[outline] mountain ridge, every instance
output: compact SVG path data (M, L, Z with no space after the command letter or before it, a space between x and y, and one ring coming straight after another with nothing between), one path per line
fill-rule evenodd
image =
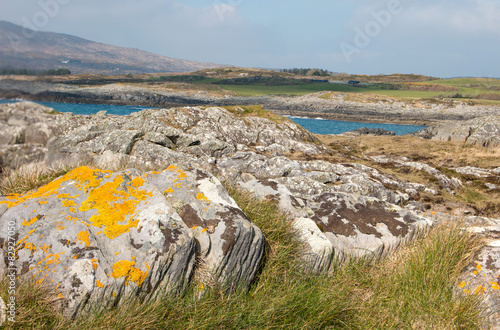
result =
M120 47L93 41L69 34L50 32L34 31L6 21L0 21L0 68L17 68L35 70L60 69L69 69L73 73L134 73L177 72L189 72L204 69L225 66L219 64L199 62L172 58L133 48Z

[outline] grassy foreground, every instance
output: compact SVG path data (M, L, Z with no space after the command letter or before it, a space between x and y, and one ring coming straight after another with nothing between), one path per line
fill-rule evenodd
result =
M295 239L285 217L272 201L261 201L233 187L228 187L230 193L242 209L262 230L266 238L266 251L265 258L258 276L248 291L239 291L227 296L220 288L211 288L201 299L197 299L196 289L192 287L182 296L166 297L154 302L129 301L111 310L96 312L73 321L67 320L52 307L57 301L56 293L47 291L44 287L23 283L17 289L18 306L16 324L6 323L6 329L32 328L37 329L204 329L241 329L284 328L315 329L323 328L366 329L414 328L423 329L473 329L481 327L480 302L477 296L456 295L457 276L482 243L473 236L460 230L457 225L441 226L432 230L426 237L400 249L389 258L371 266L359 261L353 261L336 270L333 275L303 273L298 266L300 244ZM0 296L7 297L8 283L4 279L0 284Z

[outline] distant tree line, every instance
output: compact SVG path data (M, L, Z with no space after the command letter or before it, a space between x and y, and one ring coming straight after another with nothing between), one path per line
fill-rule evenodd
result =
M53 76L70 75L71 73L72 72L68 69L52 69L40 71L31 70L25 69L3 68L1 69L0 70L0 75L23 75L36 76L34 75L43 76Z
M292 69L285 69L279 70L282 72L291 73L304 76L329 76L332 74L327 70L321 69L301 68L294 68Z

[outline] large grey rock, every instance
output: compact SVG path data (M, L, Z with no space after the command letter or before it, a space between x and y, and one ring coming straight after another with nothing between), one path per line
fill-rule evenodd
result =
M56 115L53 114L53 109L31 102L22 102L11 104L0 104L0 166L8 168L17 167L27 163L38 161L41 157L40 152L46 153L45 147L47 142L55 133L55 127Z
M486 244L475 256L471 262L462 272L456 289L461 293L477 295L481 296L484 308L482 315L489 323L492 329L500 329L500 220L475 217L467 217L461 221L466 225L465 229L472 232L485 239Z
M217 281L232 287L242 284L249 285L255 274L261 258L263 254L264 240L260 229L253 225L223 187L217 178L199 169L182 170L187 166L181 167L172 165L159 174L153 173L148 175L148 181L155 185L166 196L167 202L180 216L185 224L191 229L197 240L197 250L200 263L198 270L199 280L207 284L211 283L203 276L211 276Z
M334 164L324 161L297 161L282 157L268 157L250 152L238 152L231 157L219 159L216 165L220 177L237 182L243 188L260 197L275 200L280 208L288 217L292 224L300 222L299 236L304 243L303 258L309 269L318 270L328 268L333 257L339 260L352 257L362 257L375 261L382 257L404 242L409 241L433 223L396 205L410 201L412 195L427 189L423 185L405 182L386 175L370 167L359 164ZM313 221L319 229L321 236L309 229ZM325 236L329 243L325 245Z
M21 145L0 145L0 165L5 168L9 169L13 169L17 168L21 165L35 163L44 159L47 153L48 149L44 146L31 144L27 145Z
M142 173L134 169L115 173L85 167L77 168L47 185L23 195L0 197L0 225L15 224L18 243L17 260L11 260L20 269L19 278L46 284L59 292L63 309L67 316L73 317L92 308L118 304L131 294L147 300L169 293L182 291L193 277L201 287L218 283L233 289L236 285L248 285L255 275L263 253L264 240L260 230L251 223L216 179L208 173L198 170L187 171L172 165L162 172ZM8 253L7 231L0 233L0 240L4 253ZM0 272L5 272L10 260L1 258Z
M24 143L24 134L25 132L23 128L18 126L12 126L8 125L5 123L0 122L0 145L8 145Z
M279 179L251 180L239 183L241 187L262 198L275 200L280 208L288 217L295 227L300 228L299 237L304 241L303 258L306 263L305 267L316 271L328 269L332 259L341 260L363 257L371 261L376 261L398 247L401 243L409 241L423 232L432 222L392 204L374 197L368 197L353 193L342 193L330 190L323 183L304 178L298 183L295 178L284 177ZM310 231L313 222L320 231L321 235L316 230ZM328 245L324 238L328 240Z
M217 281L236 282L235 277L246 284L252 276L254 262L235 264L226 245L215 244L212 235L232 235L239 238L234 247L245 252L250 245L260 246L259 230L252 227L228 198L224 197L217 203L225 206L219 211L209 207L205 210L204 199L214 188L220 198L223 194L214 178L207 179L202 176L189 179L192 183L184 187L184 181L174 177L186 168L188 173L197 173L193 168L214 173L222 180L237 183L261 197L275 199L288 217L291 225L296 227L305 248L303 255L307 267L315 271L328 268L332 258L365 257L376 260L395 248L402 242L410 239L429 223L396 206L407 202L420 191L426 190L425 186L399 180L370 167L358 164L333 164L322 160L300 161L286 157L289 153L298 152L309 156L325 154L329 151L319 144L314 136L289 120L273 121L263 118L242 116L244 112L231 111L216 107L186 107L158 110L146 110L127 116L116 116L100 114L92 116L56 115L56 136L49 140L46 162L50 164L57 161L77 162L92 160L100 164L128 164L137 168L169 168L172 163L178 168L147 177L168 198L166 202L188 225L197 241L197 252L204 260L194 278L207 285L212 277ZM445 186L451 189L459 184L435 169L422 164L401 160L401 166L413 166L432 173ZM191 193L197 189L203 192L199 199L193 199ZM256 260L261 252L258 248L255 253L244 260ZM214 214L229 221L219 222ZM178 179L175 183L167 187L165 183Z
M487 147L489 146L494 147L500 146L500 115L490 115L461 122L447 123L427 128L417 133L422 136L436 140L464 142Z
M311 154L323 153L325 149L314 143L316 139L312 134L290 121L285 120L280 124L267 119L254 117L240 117L222 108L213 107L204 109L196 107L187 107L157 110L146 110L127 116L98 115L88 116L65 115L57 116L57 136L48 142L47 163L68 159L80 159L99 158L105 152L112 152L122 158L125 154L133 157L132 164L159 162L160 166L169 162L173 151L181 152L194 158L219 158L228 157L235 153L239 146L261 147L281 154L295 151Z

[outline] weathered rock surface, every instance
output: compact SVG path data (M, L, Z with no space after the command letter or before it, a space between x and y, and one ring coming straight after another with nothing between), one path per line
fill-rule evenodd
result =
M217 283L233 288L237 285L248 285L255 275L263 254L264 240L261 231L251 223L230 197L217 179L208 173L197 169L185 170L173 165L160 172L141 173L137 169L114 173L86 167L77 168L47 185L23 195L0 197L0 225L16 224L17 260L9 258L9 245L6 231L1 231L0 240L5 258L0 259L0 272L5 273L7 266L14 264L18 267L21 279L33 279L57 290L66 315L72 317L96 306L116 304L129 295L135 295L147 300L163 294L182 291L190 280L196 280L199 288Z
M129 165L150 168L166 167L171 164L189 164L193 167L210 171L223 180L236 183L260 196L278 200L280 208L288 214L290 221L300 229L302 239L310 246L304 250L304 258L314 270L328 269L331 259L363 256L375 260L381 257L404 241L410 239L429 223L394 205L411 200L411 196L427 188L422 185L404 182L387 176L372 168L358 164L334 164L324 161L295 161L285 156L293 152L309 155L325 154L327 150L316 143L315 137L291 121L274 122L263 118L239 116L236 108L235 114L222 108L205 108L189 107L159 110L146 110L127 116L109 116L101 114L91 116L59 115L56 120L56 136L49 141L46 162L50 164L61 161L73 163L92 160L98 164ZM197 219L202 217L190 209L178 209L180 215ZM309 231L313 222L321 233Z
M371 261L376 261L397 247L403 242L411 240L432 223L392 204L373 197L367 197L354 193L344 193L336 192L318 181L314 182L303 178L288 178L256 180L240 183L241 187L250 191L260 197L276 200L281 209L293 220L295 227L299 228L300 237L306 244L303 254L310 267L316 271L328 269L333 259L342 260L349 258L363 257ZM316 228L311 230L313 223Z
M472 262L462 271L457 290L469 294L479 295L484 298L483 302L485 309L482 316L490 323L492 329L500 329L500 220L476 217L466 217L463 223L467 225L466 229L475 233L486 240L486 245L476 255Z
M372 260L378 260L403 242L410 240L432 223L395 205L411 200L411 195L426 189L423 185L404 182L384 175L375 169L358 164L334 164L323 161L296 161L283 157L270 158L250 152L238 152L231 157L217 160L218 176L238 183L241 187L250 191L260 197L277 200L279 206L300 229L300 236L305 243L304 258L312 269L317 270L328 268L333 258L342 259L350 257L365 257ZM313 222L320 232L308 231L303 228L310 228ZM387 189L392 185L395 189Z
M462 182L431 166L401 157L376 156L370 158L373 162L424 172L434 178L432 186L404 181L365 165L332 163L322 160L295 160L300 159L321 158L331 152L318 143L313 135L293 123L245 116L236 109L188 107L157 110L146 110L127 116L98 115L86 116L63 114L54 116L53 137L45 144L33 145L31 154L38 156L45 154L45 163L93 161L99 165L118 166L125 164L138 168L168 168L162 172L96 173L104 185L113 186L120 176L124 181L114 188L121 193L105 195L109 198L122 198L121 204L135 199L133 216L119 223L123 227L132 218L139 221L113 240L106 236L105 224L93 225L90 219L100 212L94 207L84 208L89 197L75 186L87 187L86 175L59 182L70 195L58 192L50 199L40 196L21 200L4 198L0 206L0 221L16 220L29 225L20 227L20 239L29 236L23 243L22 255L30 265L42 261L47 255L39 249L47 232L68 241L69 247L60 242L53 245L62 267L76 267L85 279L78 279L87 286L70 287L77 270L64 276L60 286L65 290L74 290L72 312L84 309L86 303L115 292L119 297L133 292L148 299L158 292L181 290L189 279L201 283L200 288L219 281L234 287L237 283L248 285L254 275L263 250L262 236L228 196L217 180L232 182L260 197L275 200L286 215L302 241L304 267L316 272L330 268L332 260L359 256L375 262L404 242L412 239L432 224L431 219L417 215L422 206L417 199L420 192L435 194L442 188L452 193L461 187ZM499 169L469 168L454 169L463 175L499 177ZM139 286L128 274L117 278L106 276L115 272L117 263L131 265L129 274L137 274L143 283ZM49 265L29 267L23 276L42 270L41 276L46 276ZM168 237L173 257L164 256L161 243ZM85 230L89 233L89 245L76 237ZM13 154L28 144L8 144ZM143 200L131 195L139 190L149 195ZM182 272L174 272L173 260L180 260ZM137 229L151 218L147 232ZM84 223L69 221L66 216L84 219ZM58 231L58 225L67 228L74 225L74 229ZM182 251L183 258L176 259L175 251ZM159 268L166 276L152 275ZM72 201L77 205L75 214L71 213ZM92 298L79 301L76 294ZM99 257L95 269L92 259ZM170 279L180 278L173 285ZM149 263L153 255L159 258ZM29 250L35 244L37 251Z
M459 179L454 177L450 178L439 170L427 164L422 163L418 162L413 162L404 157L402 158L390 158L386 156L375 156L369 158L372 160L379 163L393 163L400 167L406 167L425 172L430 175L434 177L441 187L447 190L454 195L454 190L461 187L462 183Z
M276 123L267 119L255 117L239 117L222 108L210 108L204 109L193 107L158 110L146 110L127 116L78 116L66 115L57 117L57 136L50 140L48 144L47 162L50 164L62 160L92 159L101 162L106 151L108 159L113 154L116 162L125 162L136 165L151 166L167 166L172 160L189 162L197 158L211 159L230 155L243 146L250 146L268 148L278 145L287 152L295 151L310 154L319 154L325 149L312 143L316 141L314 136L293 122L285 120L281 123Z
M31 102L20 102L22 103L6 104L0 105L0 166L11 168L36 161L42 159L47 151L45 147L48 140L55 135L55 126L56 116L53 109Z
M500 146L500 115L491 115L465 121L443 124L427 128L419 132L418 135L435 140L450 141L464 142L487 147L496 147Z

